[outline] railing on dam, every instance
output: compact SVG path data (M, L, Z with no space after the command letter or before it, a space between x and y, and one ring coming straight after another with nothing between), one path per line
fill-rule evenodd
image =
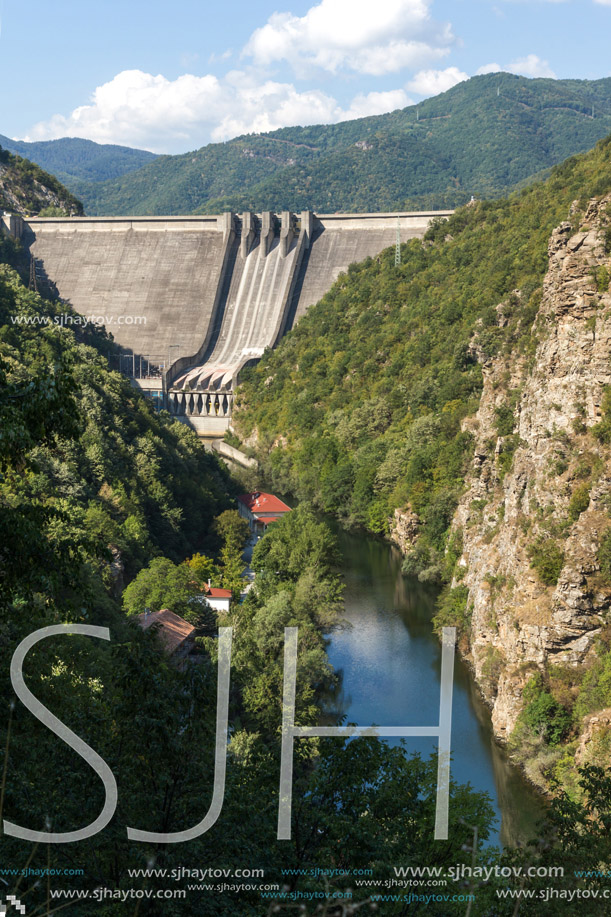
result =
M108 354L108 359L110 368L119 372L124 375L136 380L156 379L161 381L167 369L172 363L169 357L130 353L119 353L113 352Z

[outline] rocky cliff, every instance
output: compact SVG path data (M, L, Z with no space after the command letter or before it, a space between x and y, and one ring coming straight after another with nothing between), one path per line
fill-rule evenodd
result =
M600 575L599 550L603 535L611 525L611 450L599 432L605 387L611 385L611 254L611 195L580 208L576 201L566 222L557 227L549 241L549 264L530 344L522 353L503 353L482 362L484 386L478 413L463 422L475 441L471 471L453 521L454 532L462 531L463 549L453 584L463 603L462 648L491 707L495 734L503 740L509 738L524 707L523 691L536 672L549 682L550 672L566 693L559 700L570 708L585 673L595 662L611 604L611 589L606 577ZM505 321L511 302L498 307L499 325ZM478 352L477 334L471 347Z
M12 155L0 147L0 210L26 214L50 213L68 216L80 215L83 211L82 205L56 178L45 172L36 165L18 156Z

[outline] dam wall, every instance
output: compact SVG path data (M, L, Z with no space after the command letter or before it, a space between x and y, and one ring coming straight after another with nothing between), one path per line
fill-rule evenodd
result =
M297 289L292 305L293 321L297 321L310 307L321 299L342 272L346 271L350 264L361 261L368 257L375 257L386 248L395 245L398 229L401 243L423 236L432 218L436 216L448 216L451 212L384 214L342 214L316 215L312 232L312 244L297 282Z
M432 219L449 216L452 211L316 215L306 210L300 216L288 212L194 217L74 218L30 218L9 227L28 246L37 276L79 313L106 327L120 349L120 368L164 407L205 435L220 436L229 425L235 384L242 367L258 359L319 300L351 263L377 256L384 248L423 236Z
M74 218L68 219L42 218L26 220L22 239L28 245L38 271L77 312L101 321L121 347L162 371L179 358L193 353L194 342L203 343L209 336L218 300L217 294L226 264L231 228L227 216L217 217L166 219L144 218Z

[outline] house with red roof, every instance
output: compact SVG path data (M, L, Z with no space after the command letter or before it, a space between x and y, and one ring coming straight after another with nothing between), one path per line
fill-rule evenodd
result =
M196 629L183 618L167 609L163 609L152 613L146 612L137 616L138 622L143 631L153 628L158 638L161 647L167 655L177 660L184 660L192 651L195 647L195 641Z
M217 612L228 613L230 609L232 594L230 590L218 587L212 587L208 585L204 587L204 597L207 604Z
M238 510L241 516L247 519L252 532L259 535L265 533L267 526L276 521L292 509L274 495L258 491L238 496Z

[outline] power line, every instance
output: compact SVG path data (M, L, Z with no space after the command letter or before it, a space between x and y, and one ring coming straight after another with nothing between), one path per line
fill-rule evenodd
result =
M399 266L401 263L401 249L400 226L400 220L401 219L397 218L396 234L395 257L395 266Z

